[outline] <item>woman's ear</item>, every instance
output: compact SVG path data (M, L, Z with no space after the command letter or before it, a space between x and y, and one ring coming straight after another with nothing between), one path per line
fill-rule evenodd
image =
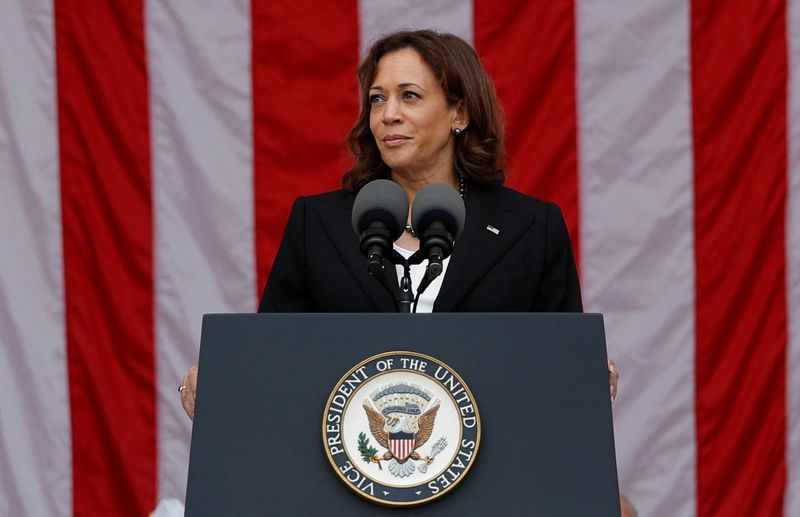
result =
M456 107L456 116L454 120L454 128L458 128L462 130L462 131L466 129L469 123L469 115L466 108L464 101L460 101Z

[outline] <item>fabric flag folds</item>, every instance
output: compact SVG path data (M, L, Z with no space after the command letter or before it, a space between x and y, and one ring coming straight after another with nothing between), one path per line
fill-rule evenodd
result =
M397 28L432 28L460 35L476 48L505 106L509 185L562 206L579 263L586 310L605 314L609 350L623 373L614 412L620 488L643 515L800 515L800 161L800 0L553 1L481 0L214 1L0 0L0 515L147 515L161 500L184 497L191 425L181 409L176 387L189 365L196 362L202 313L255 311L294 197L337 188L350 160L343 140L359 110L355 68L372 40Z

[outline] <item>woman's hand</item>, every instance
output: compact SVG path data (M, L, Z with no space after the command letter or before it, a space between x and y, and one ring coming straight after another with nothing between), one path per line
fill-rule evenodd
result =
M613 359L609 356L607 356L607 361L609 376L610 393L611 401L613 402L617 394L619 378L620 376L619 372L615 366Z
M196 389L197 384L198 366L196 365L191 366L187 374L184 378L178 390L180 394L182 406L191 420L194 417Z

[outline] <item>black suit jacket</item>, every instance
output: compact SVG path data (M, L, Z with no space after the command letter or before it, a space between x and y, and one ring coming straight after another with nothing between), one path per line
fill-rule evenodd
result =
M560 210L556 205L538 200L502 186L480 188L469 186L466 197L466 218L464 230L456 243L433 310L440 312L525 312L582 311L581 299L576 269L565 224ZM392 297L377 280L368 275L365 257L360 253L358 240L352 229L350 218L355 195L345 190L298 198L294 205L259 308L259 312L394 312L395 307ZM490 225L500 231L498 235L486 228Z

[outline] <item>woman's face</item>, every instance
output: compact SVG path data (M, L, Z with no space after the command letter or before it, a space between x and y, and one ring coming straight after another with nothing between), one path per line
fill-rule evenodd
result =
M453 174L453 143L452 130L457 126L457 106L448 106L443 90L430 69L414 49L402 49L384 55L378 63L377 72L369 91L370 105L370 127L384 161L393 172L416 175L422 178L440 174Z

